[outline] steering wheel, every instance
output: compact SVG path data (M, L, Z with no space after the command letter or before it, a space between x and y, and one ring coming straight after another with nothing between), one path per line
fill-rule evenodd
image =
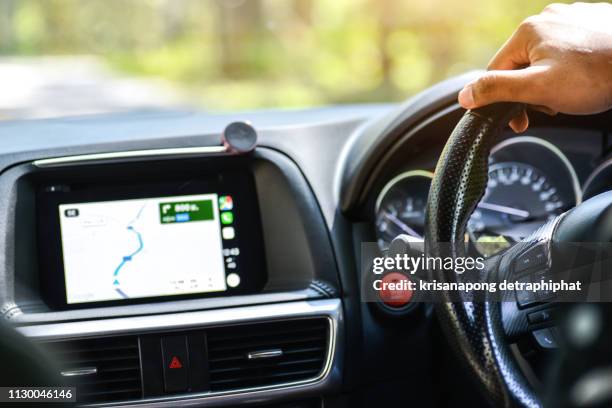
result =
M509 120L523 107L514 103L499 103L466 112L452 133L446 144L436 167L428 198L425 229L425 249L427 256L456 258L464 255L466 226L469 218L484 193L487 182L489 151L496 137ZM512 307L507 307L505 302L477 301L459 301L448 293L438 292L435 307L442 329L480 385L491 404L502 407L542 407L544 397L533 390L519 366L510 348L509 336L528 332L526 313L518 308L512 297ZM574 209L550 221L526 240L487 260L483 277L497 281L513 275L517 257L536 247L544 260L540 263L543 273L550 273L557 252L556 244L560 242L609 242L612 237L612 191L588 200ZM459 274L432 271L432 278L440 282L460 281ZM512 324L504 324L508 317L504 315L507 308L512 309Z

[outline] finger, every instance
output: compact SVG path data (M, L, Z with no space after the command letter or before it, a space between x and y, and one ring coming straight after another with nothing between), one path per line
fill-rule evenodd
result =
M488 66L488 70L513 70L519 68L525 67L530 65L529 50L529 46L532 42L531 40L534 35L534 24L538 17L533 16L524 20L489 62Z
M487 70L513 70L524 67L529 65L528 40L527 42L528 35L525 31L519 27L497 52L489 62Z
M529 119L527 113L525 109L523 109L519 115L518 115L509 122L509 125L515 133L521 133L528 129L529 123Z
M462 107L467 109L471 109L497 102L517 102L538 105L542 105L538 99L545 96L540 92L542 75L547 68L542 66L532 66L521 70L498 71L488 71L476 80L466 85L461 91L458 96L458 100Z

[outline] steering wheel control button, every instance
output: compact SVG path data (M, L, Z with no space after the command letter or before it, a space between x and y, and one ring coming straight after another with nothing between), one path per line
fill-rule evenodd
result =
M188 360L187 341L186 336L177 336L162 337L163 371L165 393L172 393L186 391L189 386L188 366L189 364Z
M413 292L409 287L410 281L406 275L398 272L392 272L387 274L382 278L381 287L379 294L381 301L386 305L393 308L402 308L409 304L413 296Z
M515 290L517 301L520 307L525 307L537 302L536 296L534 292L529 290ZM530 282L530 276L525 276L517 281L521 283L526 283Z
M552 311L548 310L540 310L542 311L533 312L528 314L527 317L529 323L532 324L540 324L552 321L553 320L553 316Z
M554 299L555 295L552 289L542 289L537 292L539 302L540 301L546 301ZM550 277L547 270L538 271L535 275L535 282L547 281L550 280Z
M533 332L534 337L539 346L546 349L553 349L558 347L558 343L555 334L554 328L545 328L543 329L537 330Z
M539 266L545 265L547 261L545 249L543 244L539 244L524 252L516 259L514 267L515 273L519 273L526 270Z

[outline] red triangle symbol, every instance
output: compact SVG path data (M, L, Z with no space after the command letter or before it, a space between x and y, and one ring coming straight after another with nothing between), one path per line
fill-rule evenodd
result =
M184 367L178 357L174 356L173 356L169 366L170 369L178 369Z

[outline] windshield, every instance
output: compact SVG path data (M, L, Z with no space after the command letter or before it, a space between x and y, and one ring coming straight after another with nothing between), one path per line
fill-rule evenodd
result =
M216 111L268 108L288 108L350 103L372 103L398 101L446 77L472 69L485 67L489 58L523 18L541 10L547 2L542 0L453 1L449 0L216 0L0 0L0 118L41 117L137 109L195 107Z

